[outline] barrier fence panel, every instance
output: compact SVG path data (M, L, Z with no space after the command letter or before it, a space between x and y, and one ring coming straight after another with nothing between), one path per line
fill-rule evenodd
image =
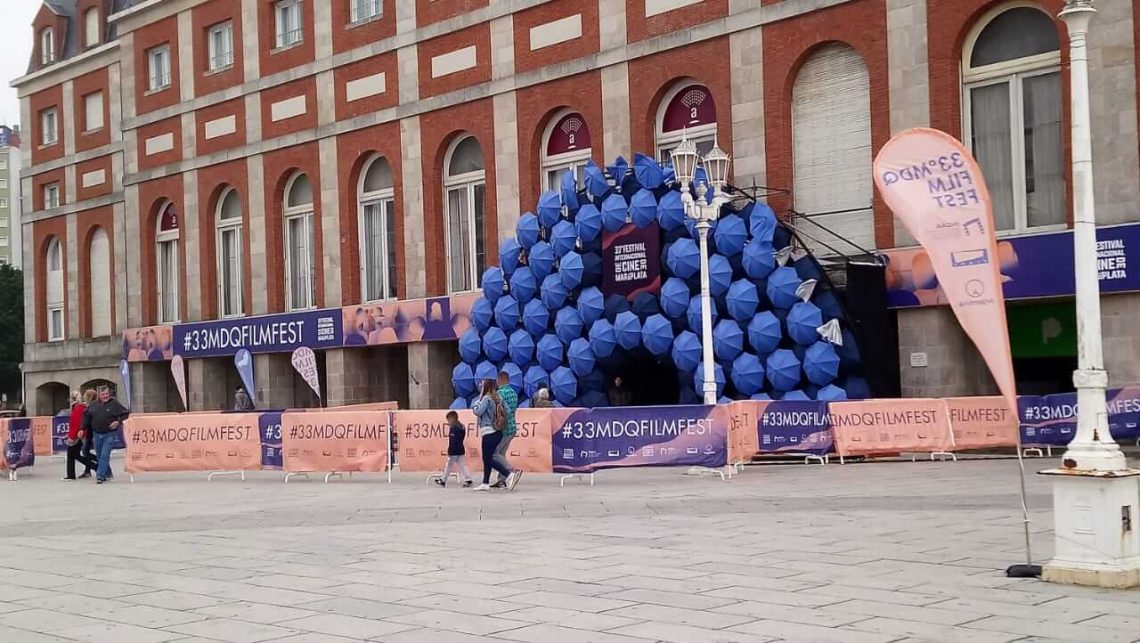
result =
M442 472L447 456L449 427L446 420L447 410L425 411L396 411L392 413L393 428L398 446L398 463L402 472ZM551 433L556 411L566 411L559 409L518 409L516 416L517 434L510 444L507 457L512 466L529 473L552 473L551 450ZM459 420L466 430L464 444L468 468L473 474L482 471L481 441L473 412L466 410L459 410Z
M1072 440L1076 430L1076 393L1044 396L1019 396L1018 401L1020 422L1019 428L1023 445L1028 447L1043 446L1065 446Z
M954 447L956 451L1017 446L1018 421L1004 397L999 396L950 398L945 400L954 441Z
M261 412L258 423L261 447L261 469L283 469L282 442L282 435L281 431L282 411L267 411Z
M842 457L906 452L927 453L947 452L953 450L953 436L950 430L945 401L936 399L901 399L897 400L872 400L829 403L829 414L837 451Z
M32 426L32 418L11 418L9 419L0 419L0 468L12 470L34 466L35 460L34 436Z
M287 411L281 415L281 441L283 453L282 465L285 471L291 473L324 472L383 472L388 470L390 461L389 444L390 411L352 411L326 410L321 411Z
M31 428L34 445L34 449L35 455L40 456L49 457L53 454L52 449L52 417L31 417Z
M833 450L834 442L827 402L795 401L774 401L757 403L764 406L758 416L757 431L759 438L759 452L769 454L800 454L824 457Z
M759 414L763 412L765 402L755 401L738 401L727 405L729 420L729 460L731 464L745 463L750 461L754 455L760 451L758 430Z
M53 453L65 453L67 449L67 442L69 431L69 417L55 416L51 418L52 425L51 432L51 441Z
M211 414L182 413L161 415L149 414L130 416L123 425L126 439L126 473L196 471L233 471L256 470L261 468L261 451L259 435L259 415L255 413Z
M1115 439L1135 440L1140 439L1140 387L1126 387L1121 389L1109 390L1108 407L1110 431Z

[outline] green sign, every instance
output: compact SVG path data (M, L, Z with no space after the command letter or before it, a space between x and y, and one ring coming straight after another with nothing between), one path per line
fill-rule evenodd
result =
M1075 357L1077 353L1077 339L1075 303L1071 299L1067 301L1029 304L1024 305L1007 303L1007 317L1013 358Z

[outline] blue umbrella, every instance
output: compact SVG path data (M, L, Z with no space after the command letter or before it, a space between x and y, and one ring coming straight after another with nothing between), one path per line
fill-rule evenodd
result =
M768 355L777 349L783 336L781 322L771 311L765 311L754 316L748 324L748 340L751 347L760 355Z
M619 314L630 310L629 302L627 298L618 294L610 294L605 298L604 305L604 317L612 322L616 319Z
M499 252L500 266L504 274L508 277L512 275L519 264L519 259L523 248L515 238L509 237L502 241Z
M477 328L470 328L459 338L459 351L462 361L471 364L477 363L482 355L482 341Z
M714 380L716 384L716 394L718 397L723 394L726 381L723 367L719 363L714 365ZM704 373L703 365L697 368L693 375L694 389L699 396L703 395Z
M739 323L732 319L723 319L717 323L713 330L714 351L718 360L733 360L743 351L744 343L744 333L741 329Z
M848 399L847 392L843 389L833 384L829 384L829 385L822 387L817 394L816 399L820 401L826 401L830 402L837 401L844 401Z
M481 282L485 297L492 303L496 303L504 293L505 281L502 270L498 266L493 266L486 269L482 276Z
M505 331L512 331L517 328L521 320L521 315L518 304L514 297L507 295L503 295L496 304L494 309L496 324Z
M702 356L702 349L701 342L697 335L690 331L686 330L678 334L672 348L672 357L678 370L686 373L693 372L701 362Z
M564 351L564 344L555 334L546 334L536 343L536 360L540 366L548 371L562 364Z
M484 297L479 297L473 305L470 316L473 324L480 332L484 332L489 328L493 318L493 307L490 301Z
M577 241L577 234L574 224L566 220L561 220L556 223L551 230L550 241L552 247L556 255L560 257L573 250Z
M764 384L764 369L760 360L756 355L749 353L742 353L733 360L730 376L735 387L741 394L750 396L761 391Z
M823 324L821 311L813 303L800 301L794 304L788 314L786 323L788 335L799 344L810 345L816 342L819 338L818 328Z
M528 212L521 215L516 225L516 235L518 240L522 247L529 250L539 239L540 231L540 225L537 217L533 214Z
M767 358L766 369L767 378L776 391L788 391L793 389L799 384L801 377L801 364L792 351L785 349L777 349Z
M549 379L547 371L542 367L538 365L532 365L527 370L524 376L524 390L528 398L533 396L540 388L549 387Z
M584 242L591 242L598 238L602 227L602 220L600 211L593 204L587 203L581 206L577 213L575 220L575 226L578 237Z
M673 274L683 279L687 279L698 273L700 266L700 253L697 244L691 239L684 238L676 240L669 248L666 260L668 267Z
M719 254L715 254L709 257L709 274L710 290L713 295L717 297L723 296L728 290L731 284L733 271L730 263L724 255Z
M610 191L610 187L602 169L597 166L592 159L587 161L583 169L584 179L586 189L589 194L596 199L601 199Z
M564 306L570 290L564 286L561 281L560 275L556 274L550 274L543 280L541 290L541 298L542 302L550 312L559 309Z
M465 363L460 363L453 368L452 384L455 392L458 396L465 397L474 394L475 390L475 375L471 366Z
M663 195L659 201L657 214L658 222L664 230L670 231L683 225L686 217L683 202L680 192L672 190Z
M776 269L768 278L767 296L772 303L773 307L788 310L799 300L796 296L795 292L801 282L794 268L785 266Z
M501 328L496 327L492 327L483 335L483 351L489 361L496 362L501 362L506 357L508 350L508 343L507 336Z
M672 319L677 319L683 316L688 308L690 297L690 291L686 282L682 279L675 277L671 277L662 285L660 293L660 305L663 313Z
M774 237L774 232L777 226L777 222L774 211L766 204L762 202L756 202L749 217L749 225L751 236L753 240L772 244Z
M534 340L530 334L525 330L520 329L512 333L508 341L508 350L511 360L516 364L522 366L529 364L533 356L535 345Z
M765 242L754 240L744 246L742 257L742 265L748 277L756 279L763 279L769 276L776 267L774 247Z
M641 322L637 315L631 311L624 311L615 316L614 327L614 332L617 343L625 350L631 350L635 349L641 345L641 335L642 327Z
M613 325L607 320L603 318L594 321L588 332L589 342L594 355L600 358L605 358L611 356L617 344L616 334Z
M607 166L606 169L616 184L620 185L626 179L629 169L629 164L623 156L619 155L614 161L612 165Z
M481 361L476 367L474 372L476 388L485 380L490 380L494 381L498 375L499 369L491 361Z
M572 290L580 285L584 272L584 267L581 255L574 251L570 251L563 257L559 263L558 274L563 286L565 286L568 290Z
M635 193L631 200L629 208L629 213L634 224L639 228L643 228L648 226L656 220L657 208L657 201L654 193L646 189L642 189Z
M577 309L580 317L583 323L588 326L601 318L604 312L604 298L601 292L598 288L591 287L583 289L578 296Z
M574 308L565 307L559 310L556 315L555 330L558 337L564 344L568 344L574 339L582 336L583 328L584 325L580 315Z
M577 179L574 171L570 169L564 171L560 180L560 196L562 203L568 210L572 214L578 212L580 204L579 205Z
M701 295L698 294L691 297L686 314L689 328L698 334L702 332L702 314ZM718 314L715 305L710 308L712 324L716 324L718 319Z
M537 292L537 281L533 272L529 270L516 270L510 279L510 293L520 302L529 302L534 298Z
M603 262L600 254L595 252L584 252L582 256L583 269L582 284L585 287L599 287L602 283Z
M578 376L584 376L591 372L595 369L596 357L590 345L589 339L579 338L574 340L569 344L567 352L567 357L571 370Z
M818 341L807 348L803 362L803 371L811 383L821 387L831 384L838 375L840 364L840 359L833 346L825 341Z
M468 403L466 397L457 397L448 407L449 410L464 410L468 409Z
M584 376L579 378L579 384L580 390L589 391L605 391L606 379L604 372L600 369L596 369Z
M772 399L768 394L764 393L758 393L753 395L748 399L755 401L771 401Z
M634 155L634 171L638 184L649 190L655 190L662 185L663 179L663 172L661 167L655 159L639 153Z
M552 273L555 258L555 254L552 247L546 241L537 241L530 249L528 253L528 263L537 280L542 280Z
M612 194L603 201L601 208L602 224L604 229L610 232L614 232L624 226L626 222L628 211L627 205L623 197L618 194Z
M781 398L782 401L811 401L810 395L801 390L793 390L785 393Z
M609 406L608 399L605 393L598 391L586 391L580 399L583 408L592 408L605 407Z
M503 365L501 371L507 374L509 379L509 383L518 395L524 391L524 376L521 368L516 363L508 362Z
M552 191L547 191L540 194L536 211L539 221L543 227L548 229L553 227L560 220L562 213L562 205L559 193Z
M734 214L722 217L718 220L715 235L715 240L718 252L727 256L735 255L743 251L748 235L748 230L743 219Z
M522 315L522 322L525 329L534 337L539 337L545 332L549 325L549 311L543 302L537 299L533 299L525 305Z
M564 366L560 366L551 371L550 380L551 389L556 399L563 404L568 404L577 397L577 381L573 372L568 368Z
M674 339L672 326L668 319L658 313L646 319L642 327L642 341L645 347L655 356L665 355L670 349Z
M734 281L728 291L726 301L728 313L735 319L742 322L749 321L755 316L759 303L759 296L755 285L745 279Z
M650 292L643 292L636 295L631 305L631 311L643 320L653 315L661 313L658 297Z

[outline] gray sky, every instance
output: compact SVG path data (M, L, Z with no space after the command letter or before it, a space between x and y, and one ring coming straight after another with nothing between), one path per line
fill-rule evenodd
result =
M4 15L0 22L0 52L0 77L3 81L0 91L0 123L10 125L19 123L19 105L15 90L8 86L11 80L23 75L26 71L33 40L31 24L41 4L41 0L2 0L5 7Z

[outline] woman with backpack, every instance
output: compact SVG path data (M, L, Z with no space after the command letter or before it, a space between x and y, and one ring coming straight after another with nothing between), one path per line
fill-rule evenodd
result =
M506 412L497 390L496 381L487 378L481 382L481 393L473 405L472 409L477 419L477 426L481 439L481 451L484 467L482 484L474 488L475 491L485 491L490 489L490 479L492 471L498 471L505 479L512 475L511 471L500 463L494 456L503 437L502 431L506 428Z

